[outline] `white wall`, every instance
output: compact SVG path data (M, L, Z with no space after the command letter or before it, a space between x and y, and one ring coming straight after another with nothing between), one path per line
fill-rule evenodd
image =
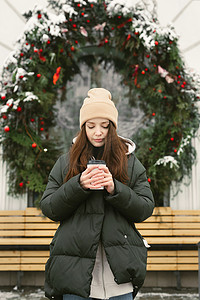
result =
M27 206L27 196L25 195L18 198L14 198L14 197L8 195L8 187L6 183L7 178L6 173L6 165L2 160L2 150L0 146L0 148L0 191L0 210L12 210L25 209Z

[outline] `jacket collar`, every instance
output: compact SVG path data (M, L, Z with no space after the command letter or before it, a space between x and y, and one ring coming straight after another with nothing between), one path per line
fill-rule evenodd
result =
M128 152L125 154L128 155L134 152L136 148L136 147L135 143L131 140L127 138L123 137L119 135L118 135L119 137L128 142L126 143L128 147ZM77 138L78 137L74 137L72 143L74 144Z

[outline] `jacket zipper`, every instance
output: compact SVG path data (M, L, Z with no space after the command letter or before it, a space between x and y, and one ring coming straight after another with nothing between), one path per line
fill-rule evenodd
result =
M104 294L104 298L102 299L106 299L106 292L104 278L104 260L103 253L104 255L103 250L103 246L101 242L101 248L102 262L102 281Z

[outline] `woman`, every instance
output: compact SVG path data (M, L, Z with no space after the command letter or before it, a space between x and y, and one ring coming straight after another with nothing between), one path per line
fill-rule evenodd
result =
M80 300L87 298L125 300L130 300L134 298L144 281L146 270L146 262L147 250L143 239L135 227L134 222L142 222L152 214L154 206L153 197L146 176L145 169L133 153L135 147L134 143L118 136L116 132L118 112L111 98L110 92L102 88L95 88L88 91L88 96L84 101L80 111L80 132L74 140L68 156L62 155L55 164L49 176L49 181L41 201L41 208L45 216L55 221L59 221L60 225L50 245L50 257L46 265L46 271L45 289L46 295L49 299ZM105 160L106 165L87 165L89 158ZM103 191L98 189L103 187Z

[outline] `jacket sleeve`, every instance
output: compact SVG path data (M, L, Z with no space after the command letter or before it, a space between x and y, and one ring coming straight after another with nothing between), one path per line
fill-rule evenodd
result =
M63 179L62 170L64 169L62 157L60 157L55 164L49 175L48 182L40 203L40 206L44 215L51 219L55 221L61 221L66 219L73 214L73 213L79 206L89 195L90 191L84 190L80 185L79 180L80 174L77 175L68 180L66 183L63 183Z
M133 175L131 179L130 186L128 186L115 179L114 178L115 188L115 193L112 195L108 195L104 198L116 209L130 222L141 222L143 221L152 215L154 207L154 200L146 175L146 170L137 158L135 158L132 171Z

